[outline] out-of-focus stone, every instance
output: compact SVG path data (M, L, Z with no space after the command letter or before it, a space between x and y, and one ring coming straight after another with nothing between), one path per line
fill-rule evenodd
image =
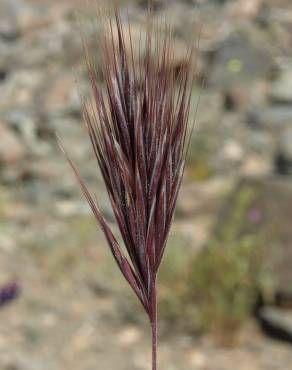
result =
M53 115L60 113L71 113L69 112L72 108L74 111L74 106L73 102L77 104L77 100L75 99L75 95L77 95L77 88L74 79L72 75L65 75L60 76L53 81L50 86L47 93L45 98L44 107L48 114Z
M19 161L24 158L25 153L20 141L17 136L13 132L13 131L7 128L3 122L0 122L0 165L7 165L12 164Z
M79 216L82 214L91 214L89 209L86 206L84 202L80 202L67 200L59 200L56 204L56 209L57 213L63 217L75 216Z
M137 327L131 326L132 327L127 327L122 330L121 332L117 333L117 342L121 345L127 347L133 345L138 342L138 341L141 337L141 332Z
M190 217L190 216L207 214L211 213L212 215L220 207L225 193L229 190L230 186L229 182L222 179L208 180L201 184L193 184L185 185L178 200L177 211L177 217Z
M292 108L286 105L277 105L264 108L256 108L247 113L247 123L254 127L259 128L275 128L287 126L292 126Z
M266 101L267 91L268 89L266 81L258 81L252 84L252 88L251 89L247 86L239 84L235 86L229 88L224 91L224 106L225 110L230 111L236 111L245 112L249 109L251 105L254 106L260 106L264 105Z
M272 65L272 59L269 53L265 50L254 44L247 38L237 36L233 36L224 41L215 54L213 62L214 67L210 75L210 83L217 87L226 89L239 84L247 86L252 82L264 78L269 71Z
M240 143L236 142L235 140L229 139L224 144L221 155L222 155L223 159L229 161L234 162L238 162L242 161L244 155L244 151Z
M37 124L38 118L31 109L27 108L26 109L22 108L14 108L5 115L5 118L9 127L18 132L23 139L27 144L32 144L36 138Z
M18 107L25 106L30 106L33 102L34 104L35 94L40 85L43 81L43 72L36 70L21 69L9 74L7 78L4 80L0 90L0 99L2 108L11 109L12 106L14 110L16 105Z
M15 249L16 246L14 241L12 235L7 234L4 232L2 232L0 236L0 251L11 252Z
M258 315L261 325L264 331L269 335L275 338L292 343L292 310L287 310L281 309L274 307L264 307L259 311Z
M279 141L278 147L278 151L276 155L276 159L275 159L277 171L281 173L282 174L292 174L292 128L287 128L281 135Z
M199 370L203 369L207 369L207 365L208 363L206 355L202 351L194 350L188 353L187 359L189 363L190 366L194 367Z
M47 67L50 72L52 66L56 66L60 62L66 64L66 71L70 70L70 67L80 61L82 56L82 48L79 35L77 31L78 27L74 28L68 20L64 19L60 19L49 27L47 27L43 30L34 32L21 39L21 42L14 43L13 48L10 49L10 52L6 59L11 62L14 67L31 69L31 71L36 71L39 67L43 77L49 78L51 77L47 72ZM22 58L18 58L20 54Z
M27 1L19 0L1 0L0 7L0 38L1 36L10 41L19 36L23 36L30 32L44 28L57 21L64 13L67 8L64 4L57 2L49 6L43 2L41 3L32 4Z
M275 80L271 87L269 95L272 102L281 103L292 103L292 69L286 69L288 70L282 72L277 80Z
M2 38L7 41L15 40L14 39L18 37L19 31L17 26L16 17L16 13L21 3L17 0L1 0L0 5L0 38Z
M163 1L159 0L153 0L153 8L155 11L160 9L162 8L164 4ZM142 8L147 9L149 5L149 1L147 0L138 0L138 5Z
M246 18L250 19L256 17L258 14L263 3L263 0L238 0L231 5L232 7L232 14L241 18Z
M241 174L247 176L264 176L270 174L273 170L272 159L270 162L269 160L258 155L252 155L245 159L240 169Z

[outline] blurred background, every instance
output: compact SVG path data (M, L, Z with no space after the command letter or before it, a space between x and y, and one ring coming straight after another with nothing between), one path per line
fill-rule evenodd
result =
M191 143L185 179L179 199L174 223L159 278L160 368L170 370L245 370L286 370L292 362L292 107L292 5L290 0L170 0L154 2L154 18L165 16L171 23L176 56L170 68L177 70L184 66L183 54L192 40L198 37L194 25L203 24L194 93L193 115L198 97L202 92L196 127ZM79 72L79 83L86 96L89 92L75 11L80 11L85 34L98 59L99 48L88 17L93 12L82 0L0 0L0 370L89 370L93 369L150 370L150 333L144 313L119 273L107 248L103 237L56 142L55 130L61 135L70 154L97 195L108 220L114 225L114 218L83 126L81 108L75 84L75 70ZM134 40L138 39L139 27L145 27L147 0L122 1L122 7L127 4Z

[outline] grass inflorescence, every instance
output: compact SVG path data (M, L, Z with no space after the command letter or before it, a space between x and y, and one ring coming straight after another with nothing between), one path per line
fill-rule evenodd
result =
M95 157L103 178L124 246L120 245L115 237L98 204L75 165L68 157L69 162L77 177L86 198L105 236L111 251L118 266L140 301L149 317L152 328L153 352L152 369L156 369L157 310L156 299L157 295L156 288L157 274L165 249L183 176L187 150L192 129L188 130L188 125L191 100L191 88L194 76L193 67L194 46L186 53L184 66L179 71L169 68L174 57L170 28L164 23L164 32L158 33L151 20L151 9L149 10L145 43L140 42L138 49L138 58L135 54L130 24L123 24L119 9L115 5L113 19L108 15L98 36L100 59L98 67L93 59L85 39L83 42L88 74L91 85L92 99L88 104L83 100L83 113ZM102 79L105 86L100 85Z

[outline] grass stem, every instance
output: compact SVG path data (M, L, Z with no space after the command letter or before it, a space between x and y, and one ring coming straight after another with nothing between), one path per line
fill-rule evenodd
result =
M151 304L152 308L151 309L152 313L151 318L152 341L152 370L157 370L157 298L156 281L154 281L152 287L152 291Z

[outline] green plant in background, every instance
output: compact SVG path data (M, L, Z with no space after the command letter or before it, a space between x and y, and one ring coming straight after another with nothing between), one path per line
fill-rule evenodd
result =
M210 163L210 145L209 140L206 135L200 134L202 135L195 135L191 141L187 161L189 179L195 181L203 181L207 179L211 176L213 172L212 167Z
M258 239L254 236L247 236L241 240L228 244L222 245L223 241L215 240L197 256L193 265L189 285L189 293L190 297L197 305L197 311L196 316L199 320L202 329L209 330L220 336L228 336L233 335L250 316L257 299L259 281L260 277Z
M168 322L180 324L179 319L184 316L186 317L186 311L188 307L188 303L186 301L186 287L188 283L187 281L189 274L190 250L189 252L190 240L186 236L176 233L169 238L169 247L166 252L164 262L161 267L159 277L161 283L160 290L160 303L162 316L165 321Z
M239 191L232 201L231 210L220 227L205 249L197 256L191 269L189 288L189 294L198 305L198 316L203 329L211 330L220 336L232 336L250 316L257 300L259 290L263 283L263 267L261 263L262 245L262 236L244 229L248 223L247 214L257 194L250 188L246 187Z
M256 233L249 224L248 215L256 196L255 191L248 187L243 187L231 199L230 208L220 221L212 239L195 257L189 260L189 255L185 258L180 257L185 253L180 253L178 267L176 266L177 258L169 254L168 258L173 258L175 263L168 262L165 268L172 268L176 270L172 274L177 280L168 282L168 274L162 269L162 281L164 285L162 300L167 319L179 322L180 315L187 316L188 328L192 330L201 332L210 331L216 335L220 340L225 342L234 340L237 332L241 327L251 316L260 291L267 295L270 291L270 284L271 278L268 268L262 263L263 243L263 237L261 233Z

